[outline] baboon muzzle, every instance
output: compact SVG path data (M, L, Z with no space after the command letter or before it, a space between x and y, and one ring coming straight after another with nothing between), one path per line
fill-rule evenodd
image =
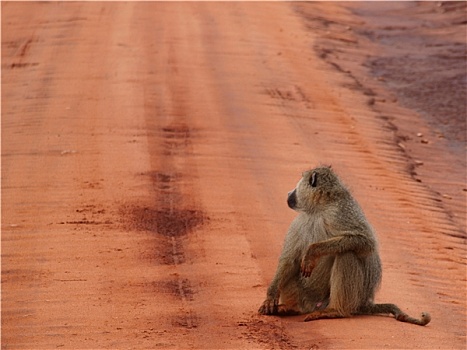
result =
M291 209L295 209L297 204L296 189L293 190L288 193L287 203L288 205Z

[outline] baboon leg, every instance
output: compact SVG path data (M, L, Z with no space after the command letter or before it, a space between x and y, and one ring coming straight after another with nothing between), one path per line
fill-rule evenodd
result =
M421 314L421 318L419 319L412 317L400 310L398 306L394 304L371 304L363 307L359 310L358 314L365 314L369 315L378 314L390 314L394 315L395 319L402 322L405 322L414 324L424 326L430 322L431 318L430 314L426 313L425 312Z
M342 316L345 317L349 317L358 310L366 293L365 291L364 280L365 276L362 265L359 262L357 257L352 252L336 255L331 272L330 287L330 296L328 309L335 310Z
M306 322L321 319L327 319L342 318L344 317L341 313L334 309L328 308L327 309L315 311L307 315L304 320Z
M302 287L298 281L291 281L282 288L277 309L277 315L282 316L288 316L301 314L301 308L299 304L299 298Z
M307 315L304 320L306 322L319 319L327 319L342 318L351 316L354 311L358 309L362 295L364 295L364 273L356 255L352 252L340 254L335 256L334 262L331 270L330 283L330 293L328 306L322 310L316 310Z

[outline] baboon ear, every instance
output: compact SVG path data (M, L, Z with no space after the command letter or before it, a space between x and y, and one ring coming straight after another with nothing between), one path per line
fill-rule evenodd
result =
M309 180L309 183L311 187L316 187L317 185L317 176L316 172L313 172Z

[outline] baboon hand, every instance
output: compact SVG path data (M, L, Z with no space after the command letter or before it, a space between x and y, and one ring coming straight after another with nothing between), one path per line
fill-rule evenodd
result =
M300 270L303 277L310 277L312 272L316 266L319 258L314 256L308 252L303 258L301 264Z
M271 298L267 298L263 303L259 309L258 312L263 315L272 315L277 313L278 307L278 301L275 299Z

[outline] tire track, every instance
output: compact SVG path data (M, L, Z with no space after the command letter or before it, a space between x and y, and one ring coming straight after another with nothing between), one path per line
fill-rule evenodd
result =
M190 135L186 125L172 126L160 128L161 137L151 137L152 149L158 149L158 153L152 153L153 158L158 159L159 166L164 172L156 171L140 175L151 179L156 197L153 205L141 205L125 204L121 211L129 225L130 229L148 232L154 235L153 244L153 253L143 256L153 263L174 266L176 271L170 274L171 279L165 284L173 295L181 302L180 313L173 318L172 325L189 329L196 328L198 324L198 318L190 304L195 300L195 294L190 279L178 272L177 267L187 263L192 257L187 257L184 248L185 241L189 235L208 222L208 217L194 204L196 200L186 195L194 191L186 188L188 183L183 180L186 170L174 164L182 158L188 157L187 150L191 142Z
M190 162L195 131L189 124L189 118L185 98L186 94L184 81L180 74L179 61L179 55L183 54L176 45L176 33L171 33L167 39L167 50L165 54L159 55L162 65L167 65L166 83L162 90L155 88L152 95L146 102L149 150L153 169L151 173L146 175L151 177L156 195L156 202L153 209L146 210L141 221L148 223L152 231L159 235L154 250L163 250L163 263L168 263L176 267L185 264L194 257L187 257L184 247L186 237L207 223L209 219L199 207L200 205L193 196L196 192L192 185L196 178L196 170ZM173 316L172 322L174 326L189 329L197 328L199 324L199 318L191 304L196 299L192 281L180 271L171 274L173 279L169 283L181 304L178 314ZM157 81L152 85L156 87Z
M192 305L196 300L196 284L184 272L184 266L193 262L194 257L186 253L185 246L192 234L208 223L209 219L200 207L193 184L196 180L196 169L191 161L196 130L191 126L185 99L186 88L180 73L179 55L184 55L180 51L176 33L166 33L163 28L153 24L151 20L143 38L147 63L144 67L149 71L162 67L167 67L165 73L158 76L149 74L145 87L144 106L147 129L145 129L151 166L151 170L137 175L152 182L153 201L148 203L126 203L120 211L130 229L152 234L152 250L144 252L142 258L156 265L170 267L168 277L156 276L154 283L149 283L156 289L156 293L170 293L178 300L179 306L169 310L168 321L172 326L189 330L199 326L199 317ZM160 52L150 44L156 37L167 44Z

